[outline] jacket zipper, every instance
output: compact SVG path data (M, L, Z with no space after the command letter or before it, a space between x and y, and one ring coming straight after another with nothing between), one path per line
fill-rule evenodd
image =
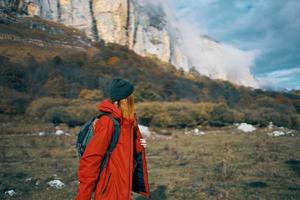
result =
M106 182L104 189L102 191L102 195L106 190L111 176L111 171L108 178L108 180Z
M127 191L129 191L128 195L128 199L131 199L129 198L130 196L131 190L130 186L131 180L130 179L132 179L131 176L131 172L130 165L132 154L131 156L132 152L131 150L132 146L131 148L132 144L132 137L133 131L132 133L133 130L131 126L131 129L130 134L131 132L130 137L130 152L129 163L129 190Z

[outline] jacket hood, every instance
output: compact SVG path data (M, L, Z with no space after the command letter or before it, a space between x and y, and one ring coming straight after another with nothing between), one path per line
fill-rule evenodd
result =
M109 100L111 99L104 99L103 101L99 103L98 108L101 111L105 112L112 113L112 115L114 118L118 118L120 119L122 115L121 110L115 105Z

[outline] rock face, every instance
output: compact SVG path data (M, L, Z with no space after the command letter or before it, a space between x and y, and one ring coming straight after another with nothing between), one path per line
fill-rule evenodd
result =
M21 0L17 1L3 0L0 6L15 8L21 10L26 10L29 16L38 16L42 18L58 22L82 30L91 38L97 41L101 39L107 42L116 43L126 45L137 53L143 56L157 57L162 61L171 63L178 67L188 69L188 60L180 48L175 37L172 36L169 29L164 11L160 6L148 3L143 0Z
M245 60L246 55L206 37L198 36L194 38L192 44L188 45L190 38L181 37L181 33L188 32L193 32L193 30L185 31L179 31L170 19L165 7L161 4L154 3L150 3L150 0L0 0L0 7L4 7L19 11L25 12L30 16L38 16L45 19L55 21L82 30L91 38L96 41L101 39L106 42L115 43L122 45L126 45L137 53L143 56L156 57L161 60L172 64L179 68L187 70L194 65L201 74L218 79L229 80L240 85L245 85L257 87L257 83L252 76L249 67L251 64L251 59L241 67L241 59Z

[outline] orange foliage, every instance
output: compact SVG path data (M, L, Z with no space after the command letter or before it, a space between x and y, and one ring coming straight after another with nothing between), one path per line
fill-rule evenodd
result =
M282 95L277 95L275 99L275 101L279 104L284 104L291 105L291 101Z
M119 63L120 61L119 57L115 56L113 56L109 58L107 64L111 66Z

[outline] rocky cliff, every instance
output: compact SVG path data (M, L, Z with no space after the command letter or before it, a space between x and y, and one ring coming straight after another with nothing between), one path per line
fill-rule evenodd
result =
M94 40L102 39L107 42L116 43L126 45L137 53L143 56L157 56L161 61L169 62L178 67L188 69L188 63L187 58L179 47L178 42L174 36L170 33L165 14L162 8L146 2L142 0L12 0L1 0L0 6L4 7L8 7L25 12L31 16L39 16L45 19L52 20L70 26L77 28L85 32L88 36Z
M256 81L250 72L250 68L252 60L248 58L249 56L240 51L234 49L219 43L209 38L195 34L195 39L182 34L194 32L192 30L178 30L173 21L161 3L152 3L148 0L0 0L0 7L11 8L11 9L30 16L38 16L44 19L55 21L82 30L89 37L96 41L101 39L107 42L126 45L140 55L145 56L156 57L162 61L172 63L177 67L187 70L194 65L201 74L218 79L229 80L240 85L245 85L254 87L258 87Z

